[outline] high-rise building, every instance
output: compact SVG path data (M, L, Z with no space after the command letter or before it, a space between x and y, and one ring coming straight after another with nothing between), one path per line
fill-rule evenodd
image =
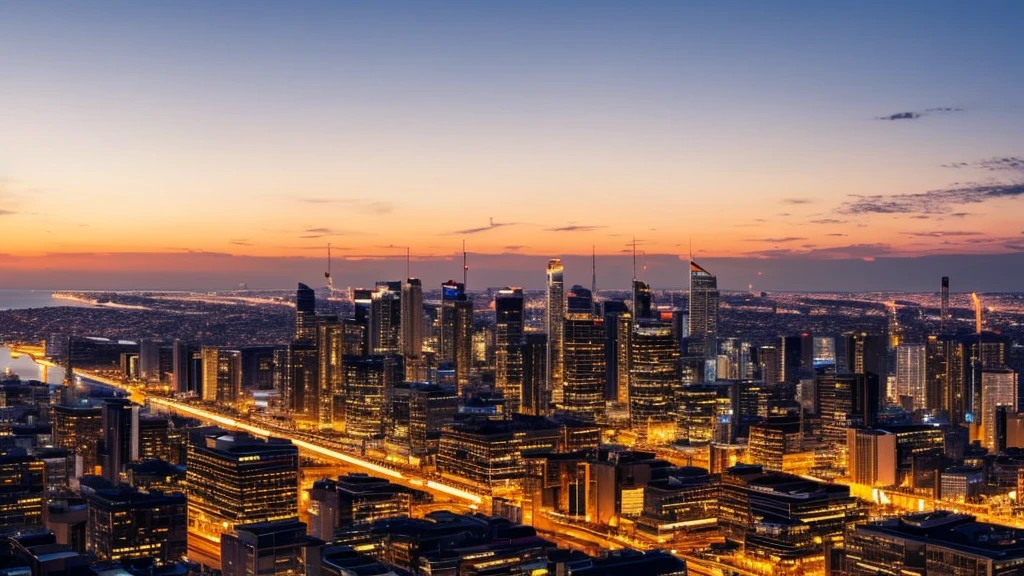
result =
M633 307L632 314L637 319L648 319L653 317L653 296L649 285L642 281L634 279L632 287L633 291Z
M925 344L910 344L902 343L896 347L896 392L895 396L897 401L904 396L912 397L912 405L915 410L927 408L927 372L926 368L927 350Z
M442 284L442 302L440 310L440 331L438 360L452 362L454 366L456 383L460 394L469 381L473 361L472 346L473 314L472 301L466 293L463 285L452 280Z
M310 507L311 535L330 541L338 531L367 526L379 520L410 516L414 491L392 483L385 479L374 477L361 473L350 473L335 480L323 479L315 482L309 493Z
M675 394L680 385L680 348L673 335L671 324L652 320L638 320L632 329L629 393L629 409L631 426L639 432L647 434L648 441L653 441L657 435L661 441L674 441L674 430L668 435L669 424L675 425Z
M811 367L803 362L804 353L803 349L804 345L804 338L801 336L784 336L779 339L780 344L777 351L779 362L779 377L781 381L792 383L794 384L799 382L802 374L806 371L810 371Z
M784 471L785 455L803 451L803 436L800 419L786 419L772 419L749 427L747 459L751 463L761 465L765 471Z
M562 408L584 420L592 420L604 410L606 373L605 354L605 334L604 319L596 317L593 312L593 303L591 291L577 285L567 294L565 318L563 324L563 365Z
M182 394L190 393L196 396L202 396L202 362L201 349L180 340L174 340L172 347L173 382L175 391Z
M877 419L880 399L880 380L873 374L836 375L833 368L826 367L816 370L814 379L817 411L821 419L824 440L842 445L847 440L846 429L859 426L873 427Z
M421 381L426 380L426 366L424 362L422 350L423 342L423 319L424 321L422 283L418 278L408 278L403 287L401 298L401 353L403 357L406 371L406 380L415 381Z
M717 285L717 278L691 260L690 265L689 324L689 336L703 342L705 359L715 359L717 352L719 293Z
M207 430L194 433L189 446L187 464L189 551L218 563L219 549L209 550L210 541L219 542L222 533L229 532L237 525L293 519L298 515L298 450L290 441L276 438L261 440L240 432L231 434L218 430Z
M783 380L781 373L782 366L778 348L772 345L763 345L757 349L757 362L759 369L759 379L767 385L773 385Z
M42 526L43 521L45 463L41 460L28 454L23 448L12 448L0 453L0 530L23 529Z
M401 357L394 355L375 355L358 357L346 356L343 360L344 406L345 428L348 435L360 438L378 438L383 434L385 414L385 402L390 390L401 378Z
M454 421L458 408L459 399L453 387L447 387L434 384L414 383L410 385L409 404L409 447L411 455L421 458L437 454L438 444L443 426L450 424Z
M147 339L139 340L139 378L144 382L157 382L161 380L160 357L161 343L157 340Z
M389 282L378 282L375 289L371 295L371 305L369 319L369 354L373 355L384 354L399 354L401 347L401 302L402 284L398 280Z
M629 310L624 301L618 300L606 300L600 304L600 314L604 321L604 348L606 372L605 377L604 400L612 402L619 402L620 379L624 397L628 397L628 345L624 345L626 361L624 366L620 366L620 358L619 354L620 340L629 340L628 330L623 333L619 332L620 318L624 315L629 316Z
M319 422L318 411L319 404L318 393L320 382L319 374L320 360L319 351L315 339L311 342L293 342L289 347L287 365L285 371L287 375L284 394L284 402L290 413L295 419L309 422Z
M132 448L137 429L139 406L132 404L130 400L123 398L109 398L104 401L102 408L103 436L102 453L103 477L116 486L120 481L120 477L123 467L132 460Z
M163 561L177 560L187 553L187 507L185 494L142 493L124 484L116 488L91 491L86 498L88 511L87 533L86 540L88 549L103 561L116 561L140 558L153 558Z
M897 435L884 430L856 428L851 428L846 431L847 437L846 444L848 452L847 465L848 476L853 483L869 486L889 487L897 484Z
M203 369L203 387L202 400L209 402L214 402L221 406L235 408L242 397L242 356L240 350L231 350L212 347L203 347L201 352Z
M564 269L561 259L555 258L548 261L547 268L545 321L548 338L547 366L550 373L549 380L546 385L549 391L553 389L559 389L562 384L563 362L563 321L565 313L565 300L563 275Z
M306 524L293 519L275 522L258 523L238 526L232 531L223 535L220 546L222 576L273 576L295 574L319 574L320 559L324 541L306 535Z
M58 405L53 407L53 432L55 445L73 452L76 458L76 476L93 474L99 461L98 447L101 443L103 432L103 415L102 406L88 401L81 402L71 405Z
M845 335L847 359L846 365L852 374L875 374L884 380L888 374L886 361L887 355L887 340L885 336L879 335L871 335L862 332Z
M524 414L539 415L548 415L551 400L548 385L550 372L547 368L547 362L549 353L548 334L537 332L529 332L524 335L520 356L522 360L522 400L520 409Z
M522 288L505 288L498 291L494 299L495 311L495 387L503 393L508 411L519 412L522 395L522 360L520 354L525 321L524 297Z
M981 369L981 405L982 445L991 451L995 451L998 439L996 432L997 428L996 415L999 407L1004 406L1012 411L1016 411L1018 403L1018 385L1016 372L1008 368Z
M316 337L316 302L314 290L299 282L296 294L296 323L294 341L312 343Z
M307 412L311 421L316 422L320 428L327 428L334 425L335 405L343 396L343 375L344 339L343 324L334 316L320 316L317 330L317 353L319 364L317 370L318 386L306 392L313 392L312 397L306 397Z
M943 276L941 280L940 311L940 333L945 334L950 327L949 322L950 318L949 313L949 277Z

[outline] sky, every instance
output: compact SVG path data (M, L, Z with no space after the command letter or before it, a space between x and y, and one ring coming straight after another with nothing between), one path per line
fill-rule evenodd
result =
M0 3L0 287L227 287L243 281L267 287L321 279L325 247L330 241L341 283L364 284L410 251L421 269L433 273L459 259L463 241L480 263L510 270L508 283L541 284L546 257L597 254L618 271L607 283L627 287L633 242L642 259L665 263L663 285L686 285L679 255L742 271L726 287L745 289L763 269L790 270L772 289L801 289L828 270L834 285L853 285L871 262L903 262L870 287L900 289L936 282L909 275L925 262L940 272L969 260L993 276L992 286L1024 287L1024 270L999 265L1024 250L1024 37L1019 32L1024 3L1016 2L415 2L42 2ZM520 278L510 271L540 261L538 273Z

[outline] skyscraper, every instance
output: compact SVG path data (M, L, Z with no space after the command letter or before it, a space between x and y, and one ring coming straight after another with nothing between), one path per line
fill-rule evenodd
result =
M635 319L644 319L653 317L652 309L653 301L652 293L649 285L642 281L633 279L633 302L634 306L633 315Z
M565 313L565 302L563 273L564 269L561 259L550 259L547 265L547 285L545 314L546 326L548 337L547 365L550 375L547 384L548 390L560 388L562 384L563 372L563 320Z
M495 299L495 387L504 394L506 406L510 412L518 412L522 396L522 363L520 353L525 321L523 289L519 288L505 288L497 292Z
M114 485L120 484L120 474L124 465L131 461L133 437L133 422L137 422L138 406L133 406L130 400L123 398L109 398L104 401L102 412L103 434L102 455L103 476Z
M634 429L647 433L649 442L654 440L652 434L659 434L675 421L675 390L680 387L680 348L673 335L671 324L648 320L637 320L633 328L631 338L631 362L629 392L630 422ZM662 441L675 441L674 437L658 438Z
M888 373L886 362L887 352L887 340L885 336L879 335L871 335L862 332L844 335L847 341L846 348L847 359L846 366L853 374L875 374L884 380Z
M207 402L214 402L223 406L234 408L241 397L241 375L242 371L241 352L237 350L220 349L215 347L203 347L201 351L202 359L203 388L202 399Z
M472 302L465 291L464 285L451 280L442 285L442 301L440 312L439 360L452 362L454 366L457 388L460 394L469 381L472 364L472 341L473 313Z
M717 285L717 278L691 260L690 266L689 323L689 338L698 338L704 342L704 355L706 359L715 359L717 352L719 293Z
M590 291L576 284L568 294L565 317L563 324L564 330L562 405L563 409L583 419L592 420L604 409L604 392L606 376L604 319L594 316L592 295Z
M943 276L941 282L940 323L940 332L944 334L946 333L949 326L949 277Z
M623 300L605 300L600 307L604 321L606 374L605 379L605 400L615 402L625 401L619 399L619 392L621 388L623 398L628 398L628 390L629 350L628 343L631 324L626 325L621 332L619 323L624 317L631 318L628 308Z
M1018 403L1017 373L1008 368L981 369L981 407L982 445L991 451L995 451L997 441L996 430L996 415L998 407L1006 407L1010 411L1016 411Z
M406 372L405 380L416 381L422 381L426 379L426 368L423 362L422 352L423 336L423 307L422 284L418 278L408 278L403 288L401 299L401 354L403 355Z
M294 340L300 342L311 342L315 340L316 336L316 310L315 291L304 284L299 282L296 294L296 327Z
M345 357L343 361L344 383L345 428L348 435L359 438L377 438L383 433L386 398L400 377L400 357L396 355L376 355L360 357Z
M896 401L902 396L908 396L912 398L912 405L915 410L927 408L927 375L926 366L927 352L925 344L899 344L896 349Z
M317 352L318 363L317 374L318 382L316 387L308 390L313 396L305 399L310 419L323 429L334 425L335 405L343 396L344 325L334 316L321 316L318 323Z
M371 295L371 305L369 319L369 354L400 354L401 342L401 297L402 289L401 282L378 282L375 289Z
M550 396L547 384L550 372L547 368L547 361L549 350L547 333L531 332L524 335L520 355L522 359L522 393L521 412L533 415L547 415L549 411Z

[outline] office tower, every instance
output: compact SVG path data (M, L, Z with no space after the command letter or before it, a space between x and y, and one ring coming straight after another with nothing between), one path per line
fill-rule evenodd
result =
M676 412L678 420L678 440L687 442L692 445L706 445L715 439L719 416L720 386L701 384L685 384L680 386L675 395ZM721 416L726 419L731 419L734 411L730 404Z
M761 465L767 471L785 471L786 455L803 451L803 436L800 419L782 418L780 419L768 419L767 421L749 426L747 459L750 463Z
M638 320L632 329L629 395L630 422L633 428L646 435L648 441L674 441L674 430L668 431L675 426L675 391L680 385L680 358L679 345L674 339L671 324L650 320Z
M689 323L689 330L690 338L696 338L703 343L705 359L715 359L717 352L719 293L717 285L717 278L691 260L690 266Z
M564 324L562 405L564 410L582 419L591 421L604 410L606 373L605 356L605 336L604 319L594 316L592 295L589 290L577 285L567 294Z
M848 476L853 483L868 486L888 487L897 484L897 435L884 430L851 428L846 431L847 436L846 443L848 452L847 465Z
M521 412L533 415L547 415L550 410L550 396L547 384L551 373L547 368L547 361L549 352L548 335L544 333L529 332L524 335L520 356L522 360L522 395Z
M296 294L296 323L294 341L299 342L306 342L310 343L314 341L316 337L316 302L314 290L299 282Z
M653 303L653 296L649 285L641 281L634 279L632 287L633 291L633 316L637 319L646 319L653 318L653 313L652 309Z
M550 372L549 382L546 384L549 390L561 388L563 369L563 321L565 313L565 302L563 273L564 269L561 259L556 258L548 261L547 270L545 320L548 337L548 344L547 365Z
M102 405L103 437L102 453L103 457L103 477L116 486L120 481L120 477L123 467L132 460L132 449L138 415L139 406L132 404L130 400L123 398L107 398Z
M618 300L605 300L600 307L602 316L604 320L604 349L606 370L604 396L606 401L619 402L619 388L623 390L623 396L628 398L628 344L623 345L625 353L625 360L624 365L620 367L620 339L628 342L629 330L620 333L619 328L620 318L624 315L629 316L629 310L624 301Z
M278 346L248 346L241 349L241 360L242 364L241 379L241 384L243 392L252 390L263 391L274 389L275 361L275 356L282 348Z
M999 407L1006 407L1010 410L1016 411L1018 403L1018 394L1017 373L1007 368L981 369L981 405L982 445L994 452L997 444L996 423L996 415Z
M1015 531L1005 526L980 522L974 516L939 510L857 525L847 536L839 568L834 573L850 576L876 576L880 574L919 574L923 576L967 573L980 575L1014 574L1024 560L1024 544L1008 536Z
M319 574L320 559L324 541L306 535L306 524L294 519L275 522L260 523L236 526L234 530L223 535L220 544L222 576L273 576L295 574Z
M782 363L777 346L768 345L764 345L758 348L757 355L757 362L759 369L759 378L767 385L773 385L783 380L781 373Z
M136 411L132 413L135 420L133 428L137 433L133 439L131 452L132 460L148 460L153 459L170 460L170 445L168 439L170 423L166 417L156 415L142 414Z
M22 448L11 448L0 452L0 532L15 529L21 530L31 527L41 527L43 523L45 465L43 461L29 454Z
M888 373L886 364L887 348L887 342L885 337L880 335L870 335L862 332L850 334L843 336L847 341L846 349L847 357L846 365L853 374L875 374L884 380Z
M436 455L442 427L453 422L458 410L459 398L456 394L454 387L448 387L435 384L415 383L410 385L409 404L409 442L410 454L419 458Z
M188 448L187 465L189 553L207 557L217 568L219 548L211 547L210 542L220 542L222 532L229 532L237 525L293 519L298 515L299 462L297 449L290 441L277 438L258 439L241 432L229 433L218 430L207 430L194 433Z
M139 341L139 378L145 382L157 382L161 380L160 359L161 344L158 340L144 339Z
M629 403L630 384L632 363L632 337L634 322L632 315L627 311L616 316L616 328L617 338L615 354L616 358L616 402L625 405Z
M343 363L344 349L343 326L335 316L321 316L317 330L317 353L319 364L317 371L318 384L312 392L314 397L306 399L310 419L323 429L334 425L335 401L342 396L343 386Z
M373 355L382 354L399 354L401 346L401 297L402 287L401 282L378 282L375 289L372 293L368 327L369 327L369 354Z
M940 325L940 333L945 334L950 327L949 322L950 318L949 313L949 277L943 276L941 280Z
M161 561L175 561L187 553L187 505L185 494L142 493L124 484L116 488L91 491L86 498L88 513L86 542L88 550L95 554L100 561L117 561L141 558L151 558Z
M925 345L925 403L926 409L933 412L942 411L949 412L947 393L948 389L947 354L949 347L948 338L934 335L928 335Z
M174 389L179 393L184 394L190 393L198 397L202 396L202 357L200 348L179 340L175 340L172 345L172 357Z
M410 516L414 490L391 483L387 480L360 473L351 473L337 478L317 480L309 492L310 508L311 535L326 540L331 540L339 531L368 526L379 520Z
M201 352L203 365L203 391L202 400L209 402L214 402L223 407L236 408L238 403L242 398L242 356L240 351L234 350L221 349L214 347L203 347Z
M912 405L915 410L927 408L926 384L927 380L926 362L927 352L925 344L904 344L897 345L896 352L896 389L895 400L899 401L901 397L906 396L912 398Z
M494 299L495 311L495 387L503 393L506 405L510 412L519 412L522 395L522 360L519 354L524 328L524 301L522 288L505 288L498 291Z
M804 365L803 360L803 338L800 336L784 336L780 338L780 344L778 352L780 367L780 380L785 382L794 383L798 383L803 369L809 367Z
M423 307L422 282L416 278L408 278L401 296L401 353L403 357L406 371L406 380L413 381L426 381L426 366L422 355L423 335L423 322L424 318Z
M317 394L320 383L319 373L320 361L319 351L314 338L313 342L294 342L289 346L288 373L284 397L285 405L295 419L311 422L318 422L319 399Z
M823 437L827 441L842 445L846 440L846 428L859 426L872 427L876 423L880 398L880 381L876 374L835 375L834 369L826 367L815 371L815 384L816 402L821 420Z
M346 434L360 438L378 438L384 433L385 401L391 388L400 380L401 368L400 357L393 355L354 357L348 356L343 359L344 408Z
M473 313L472 302L465 291L464 285L451 281L442 284L442 303L440 311L440 331L438 360L452 362L454 366L457 389L460 395L464 387L468 385L472 364L472 341Z
M76 476L93 474L98 463L98 449L103 433L103 413L102 406L87 402L70 405L58 405L53 407L53 432L55 445L73 452L76 457Z
M813 348L812 367L815 368L826 365L836 365L836 349L834 337L812 336Z

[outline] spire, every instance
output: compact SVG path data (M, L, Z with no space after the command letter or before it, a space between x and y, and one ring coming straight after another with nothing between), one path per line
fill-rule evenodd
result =
M463 240L463 280L464 292L468 292L468 268L466 246L465 240Z

